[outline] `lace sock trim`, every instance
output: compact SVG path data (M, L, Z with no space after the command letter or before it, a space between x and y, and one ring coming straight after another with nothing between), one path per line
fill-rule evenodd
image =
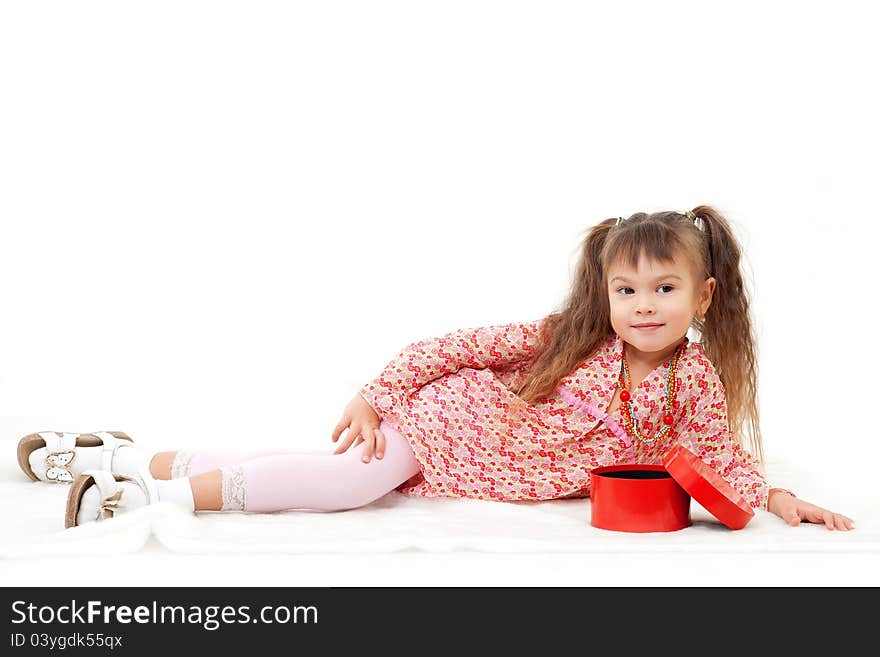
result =
M194 454L190 452L178 451L175 456L171 465L171 478L174 479L189 476L190 464Z
M221 467L222 487L221 485L222 504L221 511L245 511L246 503L246 485L244 472L242 466Z

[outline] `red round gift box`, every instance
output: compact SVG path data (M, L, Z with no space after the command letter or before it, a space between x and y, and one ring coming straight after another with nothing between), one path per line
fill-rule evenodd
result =
M626 532L664 532L682 529L691 525L690 502L692 497L730 529L741 529L755 515L748 502L715 471L683 446L678 445L672 448L664 459L663 465L628 464L595 468L590 473L591 525L598 528Z

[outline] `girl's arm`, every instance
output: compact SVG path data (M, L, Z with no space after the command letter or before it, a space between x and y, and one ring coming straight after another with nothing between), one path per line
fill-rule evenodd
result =
M437 337L424 339L408 345L383 369L379 376L362 388L360 394L380 416L385 417L394 408L405 404L409 396L427 383L465 367L479 369L502 367L526 360L533 355L541 326L546 318L530 322L495 325L471 329L462 329Z
M770 487L760 471L757 459L743 448L729 428L726 397L721 380L712 368L705 372L705 385L699 385L700 395L691 405L690 416L682 433L681 443L716 471L755 508L767 509Z
M765 509L778 516L792 526L797 526L802 520L811 523L824 523L828 529L848 530L854 527L852 519L797 498L793 493L784 489L771 488L759 471L757 459L741 447L729 429L726 398L721 381L713 369L707 373L707 385L700 399L696 402L682 438L682 444L718 472L729 483L746 498L752 507Z

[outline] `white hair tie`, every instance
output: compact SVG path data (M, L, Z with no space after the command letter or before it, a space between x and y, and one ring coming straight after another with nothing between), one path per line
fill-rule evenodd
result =
M685 214L686 217L692 220L694 224L700 231L704 231L704 223L701 217L698 216L693 212L689 210Z

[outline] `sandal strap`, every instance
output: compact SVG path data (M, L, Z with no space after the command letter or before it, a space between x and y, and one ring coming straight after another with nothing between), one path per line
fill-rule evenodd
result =
M102 458L101 466L103 470L110 472L112 469L112 462L116 452L121 446L131 445L130 441L123 441L117 438L110 433L101 431L93 434L101 439L103 443Z
M114 476L109 472L102 470L87 470L82 474L91 476L99 490L102 499L112 496L119 489L119 485Z
M60 436L55 432L39 432L38 434L45 442L48 453L65 452L74 450L76 446L76 439L81 434L64 432Z
M47 454L54 454L66 452L74 452L77 446L76 442L78 437L83 434L64 432L60 436L55 432L41 432L37 435L44 439L47 449ZM130 441L120 439L106 431L99 431L91 434L99 438L102 442L101 469L110 472L112 471L112 462L117 450L121 447L132 446Z
M141 467L139 470L139 478L143 488L146 493L148 504L156 504L159 500L158 489L154 479L147 468Z
M100 499L96 520L101 520L112 517L121 505L122 490L115 478L111 473L100 470L87 470L82 474L91 476L99 491Z

